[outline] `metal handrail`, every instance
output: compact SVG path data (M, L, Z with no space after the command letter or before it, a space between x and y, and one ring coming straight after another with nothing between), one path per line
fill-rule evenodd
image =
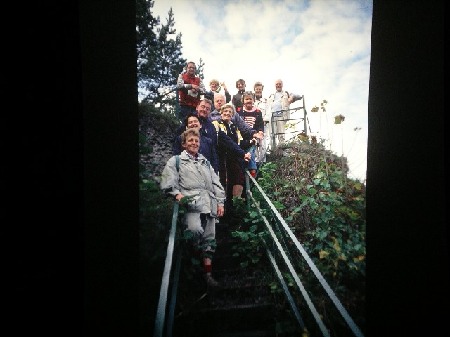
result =
M253 184L259 191L271 209L277 220L282 226L315 275L335 306L346 322L356 337L364 337L361 331L344 308L322 275L279 213L276 208L247 169L246 171L245 180L247 199L247 206L250 207L252 201L263 220L269 233L276 244L277 248L301 292L321 331L324 336L328 337L329 333L322 321L310 298L292 265L269 222L264 215L257 202L253 197L250 187L250 178ZM176 235L179 206L179 202L174 202L172 218L172 223L170 232L164 269L161 284L160 294L155 322L154 337L163 337L164 325L167 324L167 329L166 333L168 337L172 336L173 314L176 300L176 296L181 260L181 256L179 253L172 282L172 288L171 301L169 309L169 317L166 323L166 318L168 291L171 280L172 261L175 248ZM305 330L305 326L291 294L285 284L275 260L269 250L265 241L263 240L271 263L279 278L286 296L297 320L302 329Z
M275 148L276 143L276 139L278 135L286 134L286 132L275 132L277 122L287 121L294 120L298 120L299 122L303 120L303 133L307 135L308 131L307 124L307 115L304 95L302 95L300 99L302 103L302 106L286 109L274 111L272 112L271 117L270 123L271 129L271 148ZM294 118L284 119L279 117L283 117L282 113L288 111L295 111L303 109L304 111L303 117L299 118ZM293 133L299 133L297 132L290 132Z
M301 317L299 310L297 307L285 281L279 268L276 262L274 257L270 251L267 244L263 238L262 241L266 249L266 252L268 256L273 268L275 271L280 283L281 283L284 292L290 305L295 317L304 332L306 328L302 318Z
M288 226L276 208L256 181L247 170L246 173L247 196L252 199L255 205L257 205L256 201L253 197L249 187L249 180L250 178L254 185L259 191L273 212L277 219L282 225L285 231L289 236L313 272L339 312L342 316L356 337L360 337L364 336L360 329L355 323L328 284L307 253L299 242L297 238ZM297 285L300 289L324 336L329 336L329 334L322 322L322 321L310 299L284 251L279 243L277 238L267 219L260 213L271 235L275 242ZM258 206L256 207L260 210Z
M172 266L172 261L175 243L176 228L178 216L179 203L174 201L171 230L170 231L167 252L161 285L158 306L156 315L154 333L154 337L163 337L164 324L166 320L165 315L166 317L167 298L170 281L170 277Z

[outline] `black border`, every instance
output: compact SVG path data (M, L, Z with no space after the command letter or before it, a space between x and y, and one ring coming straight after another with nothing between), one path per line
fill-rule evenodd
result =
M449 316L447 301L448 297L448 263L447 230L445 221L444 122L444 5L442 1L421 2L417 1L380 1L374 1L373 14L371 64L370 69L367 192L367 305L368 336L441 335Z
M9 155L4 176L5 193L3 225L7 228L9 274L12 302L8 309L17 335L25 331L43 331L46 335L121 336L138 336L138 129L135 61L135 2L102 1L31 3L17 10L26 32L15 38L11 80L7 82L13 98L6 113L5 124L10 134L4 150ZM444 204L445 199L444 140L444 1L415 2L374 0L373 12L371 68L370 72L367 195L367 336L435 335L446 328L448 314L448 254Z

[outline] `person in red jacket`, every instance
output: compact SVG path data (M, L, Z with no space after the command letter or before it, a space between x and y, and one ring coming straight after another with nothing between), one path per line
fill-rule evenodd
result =
M180 116L179 117L183 120L190 113L195 113L197 105L200 101L200 95L205 93L205 87L200 77L196 75L196 66L194 62L190 61L186 64L186 71L182 73L178 76L176 88L177 88L179 95Z

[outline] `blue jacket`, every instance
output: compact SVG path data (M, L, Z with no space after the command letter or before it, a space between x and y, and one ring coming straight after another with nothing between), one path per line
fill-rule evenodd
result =
M217 131L210 118L206 118L206 119L199 117L202 126L200 129L201 135L207 137L211 139L213 144L216 144L216 153L219 155L220 152L226 152L230 155L239 158L243 159L246 152L235 142L225 133L220 129ZM185 125L182 124L177 130L177 135L174 140L185 130Z
M211 139L201 134L200 137L200 142L199 153L203 155L210 162L212 167L217 174L219 171L219 166L218 155L216 150L216 146L213 144ZM180 155L183 150L181 143L181 135L178 135L173 143L172 149L173 155Z

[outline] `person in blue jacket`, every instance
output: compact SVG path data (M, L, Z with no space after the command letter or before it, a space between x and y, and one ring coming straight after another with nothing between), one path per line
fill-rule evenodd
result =
M229 155L243 160L246 162L250 161L251 156L250 152L246 152L223 131L215 127L209 115L211 111L212 102L208 99L201 99L196 108L197 115L202 127L200 129L201 136L212 139L212 144L215 144L217 154L226 151ZM187 129L184 123L178 128L175 139ZM256 131L253 133L257 134Z
M219 162L218 158L217 149L215 145L212 140L204 135L203 136L200 131L200 146L198 152L207 158L217 174L219 173ZM185 119L183 124L186 130L190 128L202 128L198 115L194 113L188 113ZM183 150L182 144L181 135L178 135L173 143L172 149L173 155L179 155Z

